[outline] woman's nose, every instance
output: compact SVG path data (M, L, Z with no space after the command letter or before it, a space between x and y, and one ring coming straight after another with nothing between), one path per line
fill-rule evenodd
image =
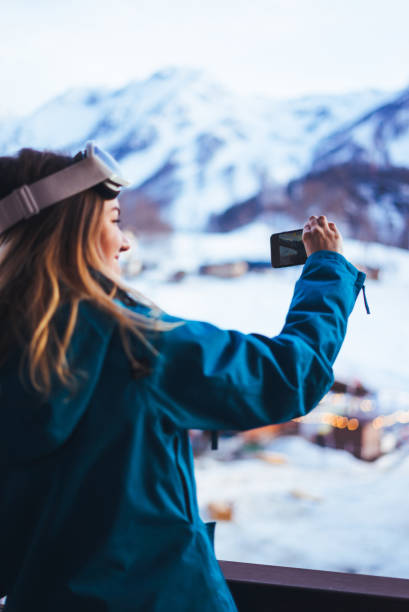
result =
M120 250L120 252L123 252L129 250L131 247L131 245L129 240L124 234Z

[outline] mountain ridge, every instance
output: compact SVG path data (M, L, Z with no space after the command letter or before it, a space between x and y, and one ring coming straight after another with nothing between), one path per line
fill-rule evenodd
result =
M131 188L123 194L126 222L135 229L155 231L161 229L205 230L211 228L226 231L250 222L259 215L287 209L290 216L296 204L298 215L308 208L302 198L292 199L285 187L293 181L310 181L310 173L352 162L368 162L348 152L358 151L358 143L348 149L357 128L367 126L372 117L379 117L383 108L392 108L407 90L397 94L369 91L338 95L315 95L286 100L273 100L265 97L235 95L200 69L169 67L153 74L145 80L133 81L119 89L87 88L72 89L52 100L23 120L0 126L0 155L25 146L63 150L73 154L88 140L93 140L116 156L132 182ZM147 221L140 224L142 211ZM388 136L391 147L396 140Z

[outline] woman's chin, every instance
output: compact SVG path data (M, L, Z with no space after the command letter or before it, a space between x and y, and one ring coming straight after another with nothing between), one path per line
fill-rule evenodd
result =
M114 273L119 276L121 276L121 268L118 260L116 259L115 259L112 264L111 268Z

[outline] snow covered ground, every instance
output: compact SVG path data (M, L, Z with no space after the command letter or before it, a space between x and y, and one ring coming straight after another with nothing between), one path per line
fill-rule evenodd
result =
M217 521L215 542L216 555L219 559L333 571L379 575L409 579L409 520L407 508L408 493L406 484L409 478L409 453L407 448L388 455L373 463L365 463L356 459L347 452L316 446L301 438L288 436L274 439L267 451L280 454L284 463L271 464L257 457L223 463L217 460L218 450L196 459L196 474L200 507L203 520L209 520L207 506L209 502L224 502L233 505L232 521Z

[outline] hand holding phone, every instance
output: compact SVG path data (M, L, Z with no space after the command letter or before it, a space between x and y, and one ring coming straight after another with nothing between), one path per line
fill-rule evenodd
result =
M271 254L271 262L273 267L284 267L304 264L308 256L317 251L322 250L328 250L342 253L342 239L341 235L336 227L335 223L328 222L325 216L311 216L304 226L304 229L300 229L273 234L270 238Z
M308 256L317 251L322 250L327 250L337 252L342 254L342 237L334 223L328 222L326 217L322 215L318 217L312 215L304 226L303 239L307 255Z

